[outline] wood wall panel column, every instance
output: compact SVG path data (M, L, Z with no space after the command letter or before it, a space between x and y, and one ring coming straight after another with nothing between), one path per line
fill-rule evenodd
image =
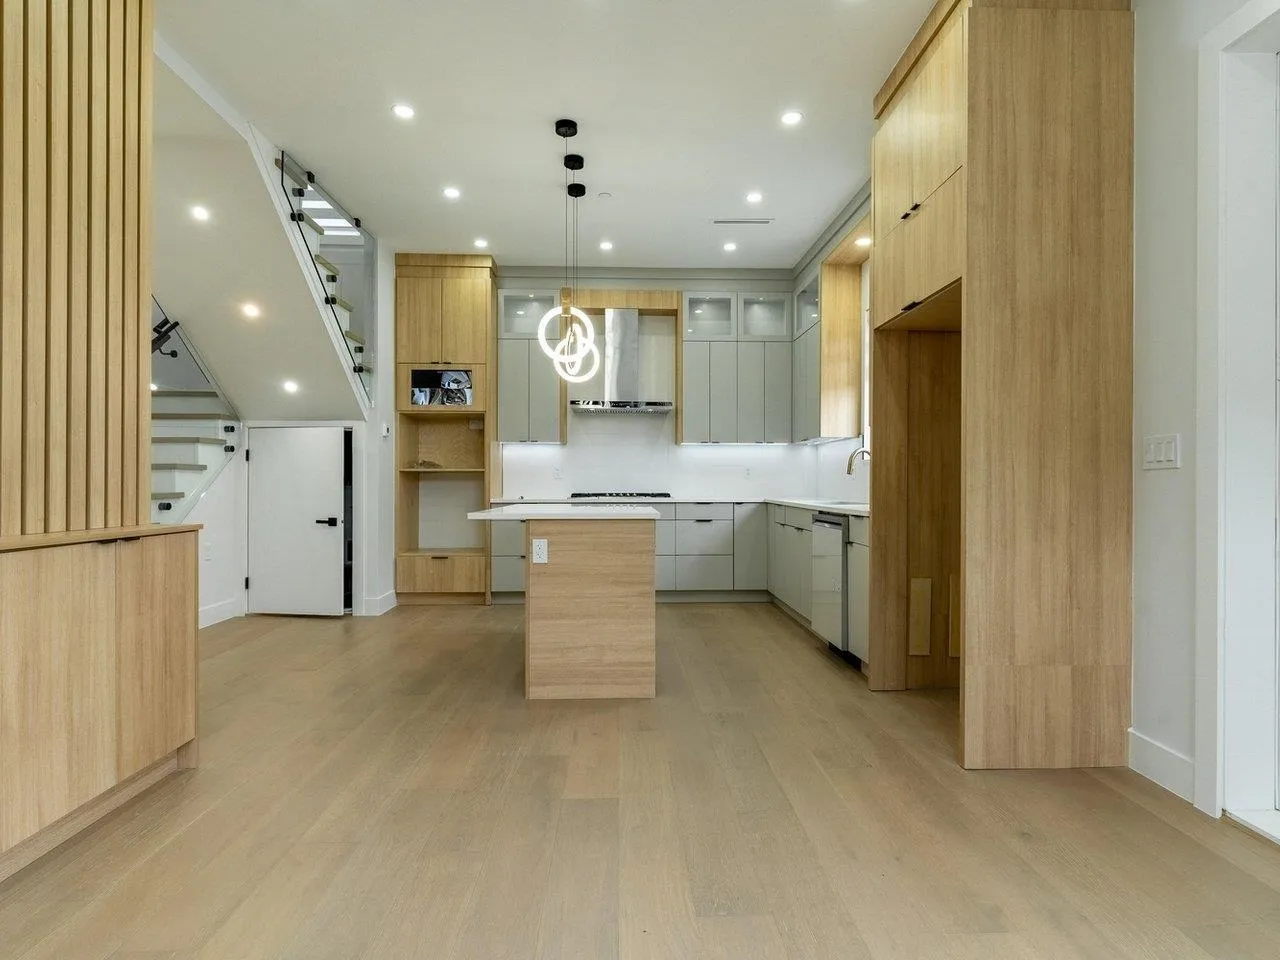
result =
M152 0L0 0L0 322L0 537L126 526L145 520L149 512L149 316Z
M48 242L45 227L47 215L47 83L48 75L46 25L47 12L43 0L27 0L25 21L26 41L25 84L26 95L24 191L25 195L24 333L23 356L24 421L23 490L23 534L39 533L45 530L45 498L47 334L48 315L46 302Z
M23 400L24 268L24 212L25 24L24 0L3 0L0 41L0 145L0 535L16 535L22 531Z

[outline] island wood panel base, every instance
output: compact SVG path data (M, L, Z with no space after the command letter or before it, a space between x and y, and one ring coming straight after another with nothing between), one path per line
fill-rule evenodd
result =
M173 773L194 768L198 741L192 740L177 750L123 781L9 849L0 853L0 882L4 881L140 795Z
M526 556L533 557L532 539L548 540L548 564L528 563L525 611L525 692L528 699L617 699L654 697L656 681L655 522L647 519L595 520L530 520L526 525Z

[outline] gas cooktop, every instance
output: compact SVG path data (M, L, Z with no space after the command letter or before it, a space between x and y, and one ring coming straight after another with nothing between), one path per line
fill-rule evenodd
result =
M672 494L657 492L575 492L570 495L571 499L669 499Z

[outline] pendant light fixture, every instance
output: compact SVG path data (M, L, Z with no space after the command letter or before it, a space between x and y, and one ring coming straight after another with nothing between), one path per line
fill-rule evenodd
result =
M585 185L577 181L577 172L584 168L585 160L581 155L568 152L568 140L578 133L577 123L569 118L556 121L555 131L565 142L564 166L565 170L565 285L560 292L560 304L548 310L540 320L538 328L538 342L545 355L551 360L558 375L569 383L583 383L592 379L600 369L601 352L595 342L595 332L590 318L574 304L577 289L579 254L579 229L578 202L586 193ZM553 323L559 339L553 344L550 335Z

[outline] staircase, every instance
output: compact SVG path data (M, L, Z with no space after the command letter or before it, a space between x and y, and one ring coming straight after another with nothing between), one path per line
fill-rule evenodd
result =
M153 312L151 451L151 521L157 523L178 523L184 520L204 492L241 445L242 427L234 410L224 398L175 323L155 304Z
M374 238L316 180L313 174L282 152L275 160L281 187L290 209L290 218L295 225L311 260L323 291L323 306L344 338L353 371L364 385L367 396L372 396L373 359L367 337L374 319L373 298Z

